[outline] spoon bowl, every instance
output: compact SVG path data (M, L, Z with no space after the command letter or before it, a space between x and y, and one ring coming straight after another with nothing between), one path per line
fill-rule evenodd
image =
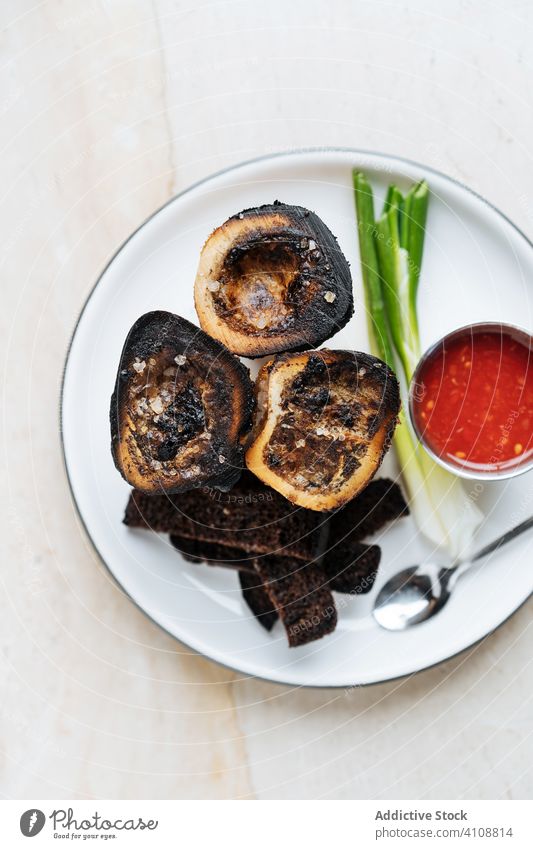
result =
M415 624L419 624L434 615L447 601L450 595L449 584L445 574L451 571L432 564L424 564L423 568L419 566L410 567L393 576L381 589L375 601L374 616L377 622L387 630L404 630Z

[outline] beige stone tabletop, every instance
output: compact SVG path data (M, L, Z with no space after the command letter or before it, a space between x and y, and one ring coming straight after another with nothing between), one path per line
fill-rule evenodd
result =
M226 165L270 151L318 145L340 145L391 152L435 166L478 190L533 236L533 7L523 0L268 0L3 0L0 11L1 257L3 396L0 749L0 794L9 798L522 798L532 794L531 607L525 606L495 634L464 655L410 679L353 691L302 690L242 678L188 651L159 630L116 587L85 536L72 504L62 464L58 424L59 388L68 342L81 307L101 269L119 244L155 209L189 183Z

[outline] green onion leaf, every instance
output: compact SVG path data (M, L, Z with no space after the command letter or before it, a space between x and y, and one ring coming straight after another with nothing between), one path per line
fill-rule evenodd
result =
M410 381L421 354L416 299L419 283L430 190L424 180L416 185L404 197L395 185L389 186L381 218L375 222L372 189L364 174L354 171L353 180L359 237L360 256L370 341L372 353L395 369L397 355L402 367L406 386ZM482 515L472 499L468 498L459 479L433 461L416 438L402 410L394 437L394 444L410 506L418 528L434 545L446 547L453 558L468 553L476 529L482 520Z

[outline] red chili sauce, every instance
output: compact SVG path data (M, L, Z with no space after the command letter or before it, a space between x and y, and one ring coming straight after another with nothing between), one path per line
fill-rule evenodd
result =
M449 462L475 469L499 470L508 465L516 465L531 457L533 450L533 352L508 332L474 331L467 329L464 334L450 341L445 341L430 355L420 371L413 391L412 412L415 425L429 448L437 455Z

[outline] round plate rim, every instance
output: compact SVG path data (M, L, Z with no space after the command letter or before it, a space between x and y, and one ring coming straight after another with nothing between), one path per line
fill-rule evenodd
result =
M109 564L105 560L90 533L76 498L66 456L63 421L63 405L66 376L72 347L80 324L89 303L107 270L130 241L154 218L169 205L200 187L219 177L244 167L272 160L308 154L350 154L361 157L367 156L410 166L435 175L470 194L502 218L523 240L528 247L533 249L533 241L503 212L493 203L461 181L452 177L433 167L405 157L367 149L338 146L312 146L272 152L238 162L212 173L188 186L171 197L147 217L116 249L105 264L84 301L75 323L68 344L62 371L59 401L59 430L62 462L74 507L86 535L95 553L115 583L142 614L166 634L189 650L228 670L280 686L313 689L336 690L352 687L369 687L410 678L460 656L482 643L510 620L529 600L532 594L523 599L514 610L486 634L457 651L433 663L424 665L410 672L373 681L338 684L296 684L257 674L245 673L238 667L197 651L182 638L175 635L149 614L130 594L117 578Z

